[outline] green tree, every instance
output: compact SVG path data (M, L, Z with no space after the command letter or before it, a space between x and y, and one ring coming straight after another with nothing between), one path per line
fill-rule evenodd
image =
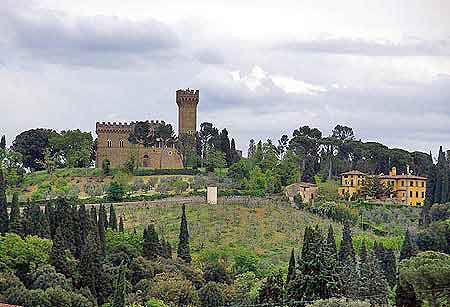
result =
M123 234L124 230L124 223L122 214L119 218L119 223L118 228L119 232L122 232Z
M107 193L107 195L108 199L114 201L118 201L122 200L125 194L124 188L123 187L120 183L116 181L112 181L109 186Z
M382 182L380 177L378 176L367 176L363 181L361 190L363 195L366 196L376 198L383 197L387 197L391 195L393 187L391 185L387 184L387 185Z
M269 275L263 283L259 291L258 298L258 304L281 304L283 300L284 292L284 283L281 271Z
M102 174L105 176L107 176L111 174L111 164L109 160L107 159L106 159L102 161Z
M111 306L114 307L125 307L126 285L126 265L122 263L119 269L119 272L116 281L114 289L113 301Z
M98 232L100 252L102 256L106 256L106 244L105 225L105 209L103 204L100 204L100 206L98 218Z
M342 239L338 255L338 257L341 262L345 262L354 263L355 261L355 250L354 250L352 238L350 224L345 222L344 226Z
M215 170L214 169L218 168L222 168L226 167L226 164L225 155L222 151L215 149L211 149L207 154L206 159L204 162L204 164L207 170L211 172Z
M66 253L66 249L61 227L57 227L55 237L53 240L53 243L51 251L49 256L49 260L50 264L54 266L57 272L64 274L66 277L70 277L71 275L70 267L67 260Z
M371 305L369 302L363 301L350 300L345 298L333 298L329 299L323 300L318 300L307 306L312 307L371 307Z
M6 189L6 185L3 174L3 171L4 170L0 169L0 233L3 234L9 231L9 218L7 208Z
M109 222L109 226L113 231L117 231L118 229L117 217L115 211L114 205L112 204L110 205Z
M399 261L400 260L409 259L417 254L417 250L415 245L412 239L411 238L409 230L407 230L405 234L404 240L401 248Z
M58 134L54 130L46 129L30 129L32 130L25 131L18 135L13 142L12 149L22 155L22 159L24 167L33 170L44 170L44 158L45 150L50 147L50 143L49 139Z
M19 205L18 200L18 194L19 193L15 192L12 199L10 216L9 223L9 232L15 233L19 235L22 235L22 224Z
M225 302L225 297L221 284L212 281L210 282L209 282L199 290L199 296L201 304L201 306L206 307L216 307L223 306Z
M330 224L328 229L327 238L327 243L328 247L330 250L332 255L337 259L337 250L336 241L332 224Z
M180 226L179 241L177 254L180 259L188 263L191 263L192 259L190 254L189 239L188 224L187 226L186 210L185 206L183 203L182 209L182 213Z
M295 272L296 268L295 263L295 258L294 249L292 249L291 252L291 254L289 262L287 276L286 280L286 284L290 284L288 283L295 278Z
M399 283L402 285L408 284L412 285L414 291L420 300L426 301L431 307L435 307L439 306L439 300L444 299L448 305L450 278L450 256L446 254L432 251L428 251L426 252L422 252L413 257L404 260L400 263L399 270Z
M154 260L158 258L158 256L159 256L163 255L162 250L162 248L159 240L158 235L153 224L149 224L144 230L143 237L143 253L144 257L150 260Z
M0 149L5 150L6 148L6 138L4 134L1 138L0 143Z

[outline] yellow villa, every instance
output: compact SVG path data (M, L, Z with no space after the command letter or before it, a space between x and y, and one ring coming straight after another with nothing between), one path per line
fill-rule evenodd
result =
M403 204L415 206L418 205L423 205L425 201L426 191L426 184L427 178L425 177L417 176L409 174L404 174L398 175L395 167L393 167L389 173L389 175L382 174L379 176L384 184L389 184L394 188L391 197ZM339 189L339 195L343 197L346 196L350 197L355 193L359 193L362 188L364 178L368 176L367 174L355 170L347 172L341 174L341 186Z

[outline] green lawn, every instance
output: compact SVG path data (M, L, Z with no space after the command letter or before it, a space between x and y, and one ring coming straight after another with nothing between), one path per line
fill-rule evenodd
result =
M233 251L244 250L255 253L262 262L269 265L284 266L289 259L291 247L298 250L301 246L305 227L318 225L325 232L331 222L333 225L338 243L341 237L342 225L319 217L303 210L298 210L288 206L276 204L270 205L245 205L241 204L225 205L193 205L187 205L187 215L190 234L191 250L195 261L209 253L215 252L222 253L233 253ZM146 207L142 205L138 206L127 205L117 206L117 213L124 216L125 229L141 231L145 225L153 223L161 234L176 247L178 238L181 209L180 204L166 204L158 206L150 205ZM371 247L374 240L382 241L387 247L399 249L401 241L401 237L379 237L369 232L365 232L353 227L353 236L356 249L364 238Z

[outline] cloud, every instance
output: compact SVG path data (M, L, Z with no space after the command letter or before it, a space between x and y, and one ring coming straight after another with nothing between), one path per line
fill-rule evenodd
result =
M438 40L427 40L418 38L403 40L399 42L395 42L387 40L374 40L358 38L346 37L305 40L293 40L277 44L276 48L286 49L295 52L321 53L330 54L348 54L374 56L450 56L450 36L446 38Z

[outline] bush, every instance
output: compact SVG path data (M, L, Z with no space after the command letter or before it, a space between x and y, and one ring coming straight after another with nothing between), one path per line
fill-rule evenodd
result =
M223 306L225 301L224 296L223 290L221 285L215 282L208 282L206 285L199 290L199 295L200 301L202 306L206 307L210 307Z
M349 222L353 224L357 223L359 215L359 208L353 208L348 205L344 203L339 203L331 202L321 203L317 202L312 206L307 208L312 213L320 216L329 218L337 222Z
M107 199L113 201L120 201L123 199L125 192L121 184L115 181L111 181L110 185L107 192Z
M177 306L187 306L191 305L198 306L198 295L191 282L181 275L176 273L163 273L159 274L152 280L150 288L148 291L149 296L154 298L159 299L169 304Z
M140 168L134 171L134 176L143 176L162 175L197 175L201 172L197 169L154 169Z
M311 304L306 306L313 307L371 307L370 303L361 301L356 301L348 299L334 298L330 298L332 299L320 300L316 301Z

